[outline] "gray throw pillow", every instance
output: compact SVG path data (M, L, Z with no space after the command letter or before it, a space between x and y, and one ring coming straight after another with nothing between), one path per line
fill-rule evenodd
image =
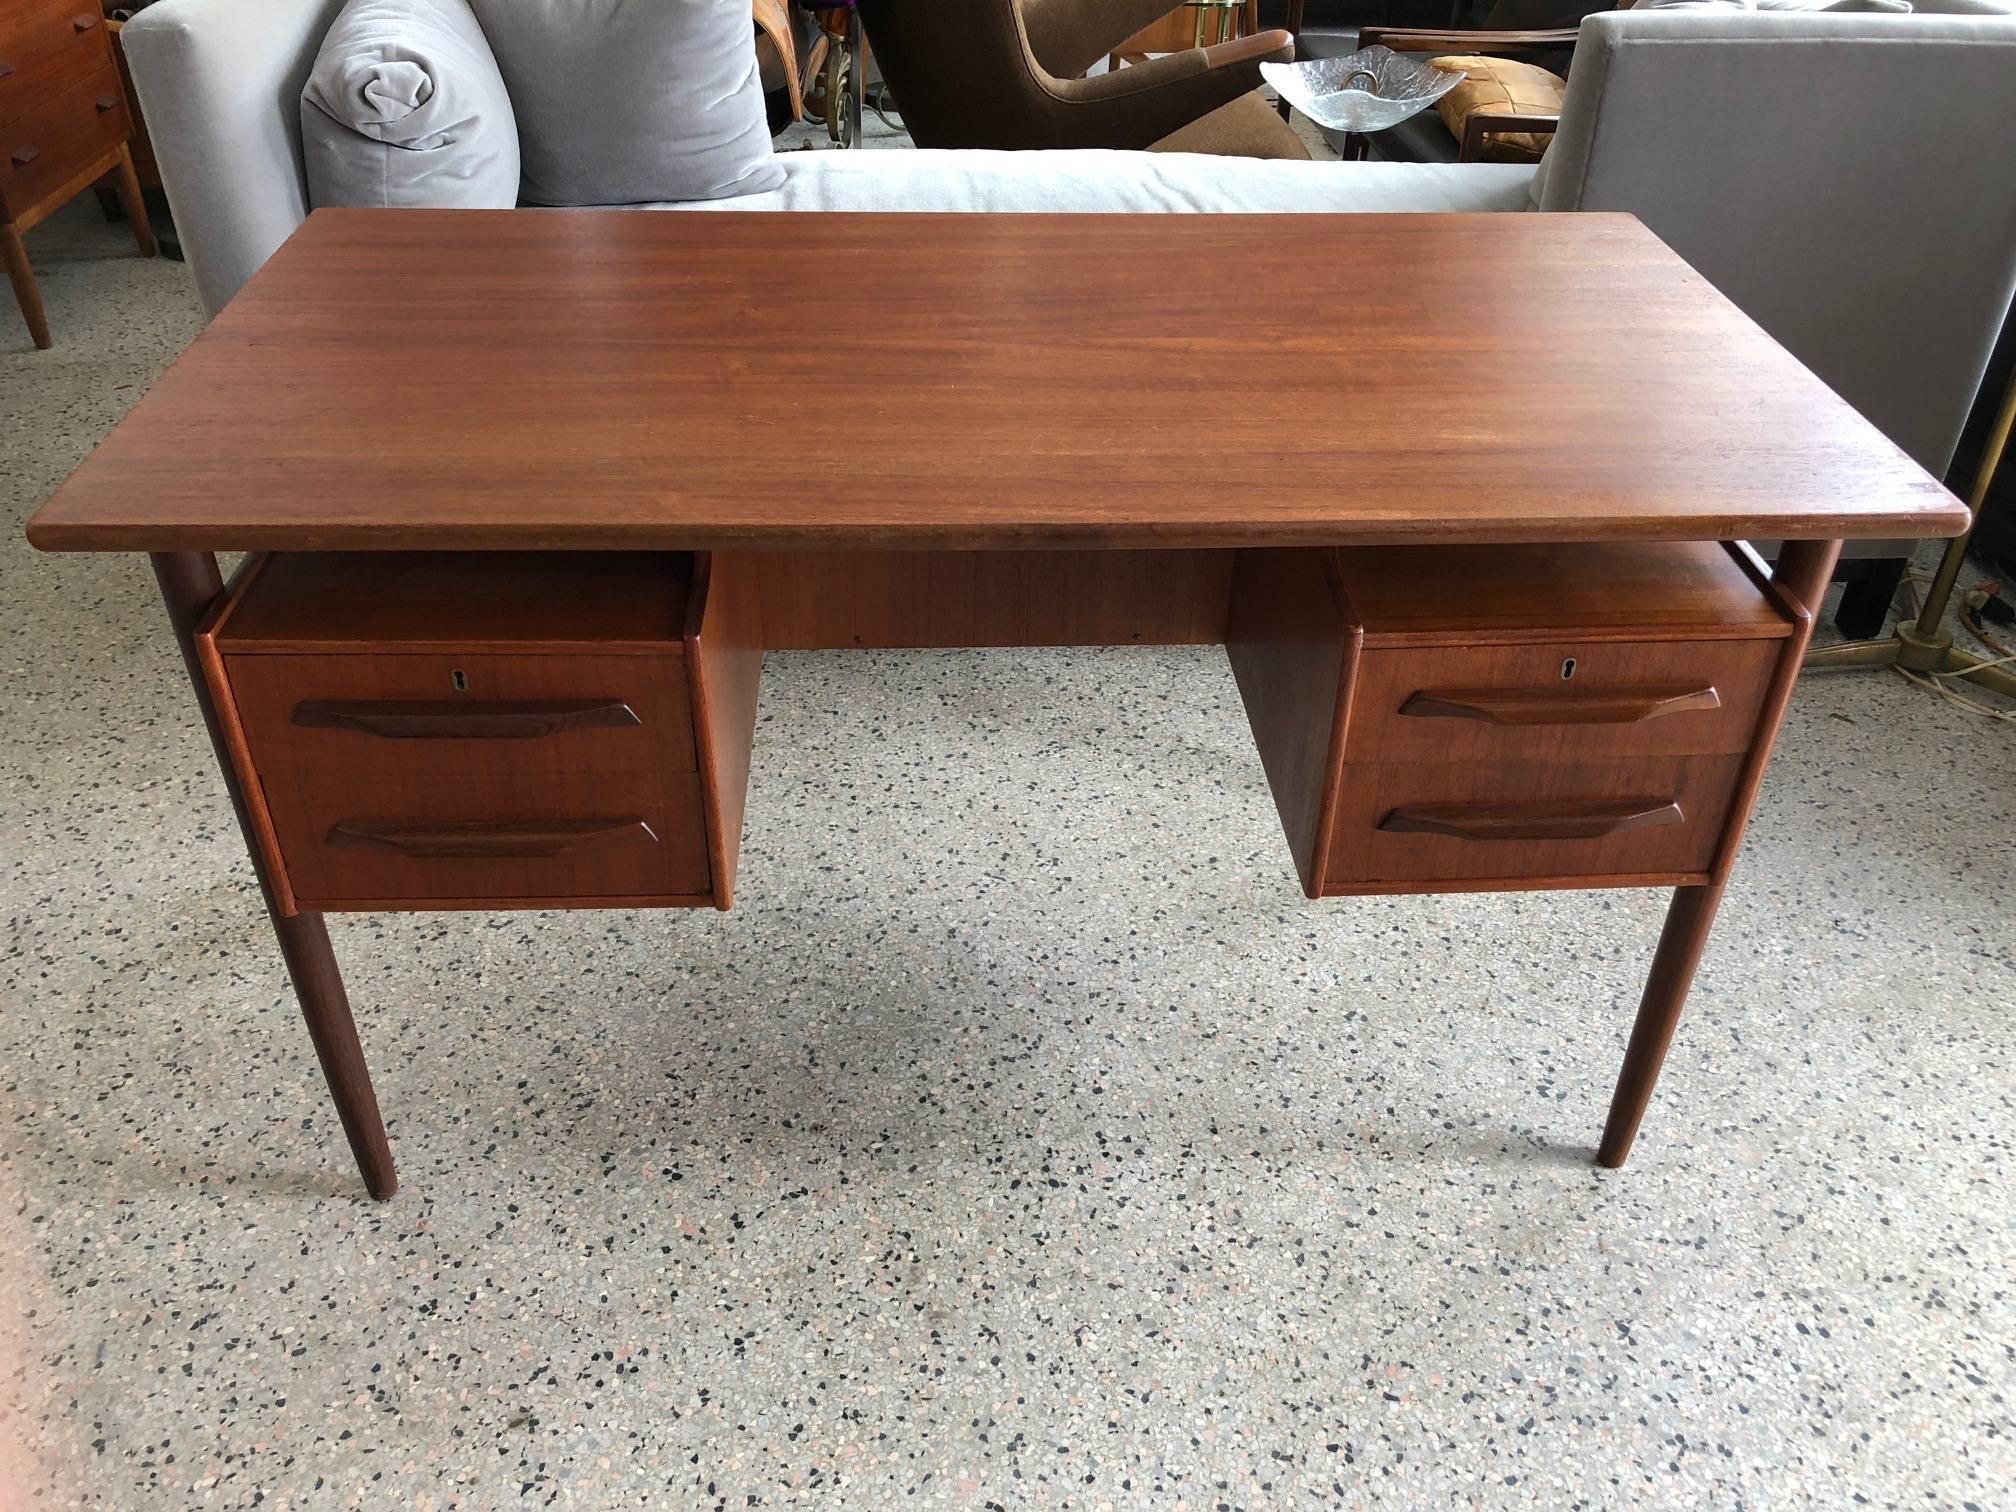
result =
M519 143L512 105L498 67L467 0L350 0L326 34L301 97L304 162L311 206L510 208L516 204L520 173Z
M784 177L771 152L748 0L472 0L516 107L521 136L524 204L605 205L723 198L774 190Z

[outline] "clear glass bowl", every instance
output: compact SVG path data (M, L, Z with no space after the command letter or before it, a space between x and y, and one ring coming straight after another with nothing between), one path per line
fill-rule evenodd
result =
M1377 132L1397 124L1430 105L1461 83L1465 75L1432 68L1424 61L1376 45L1340 57L1285 64L1261 63L1261 75L1286 101L1325 129L1354 133Z

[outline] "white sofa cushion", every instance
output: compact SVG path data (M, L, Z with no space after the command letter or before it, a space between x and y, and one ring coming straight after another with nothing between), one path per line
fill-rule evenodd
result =
M305 178L310 206L508 208L516 204L520 172L519 144L512 106L496 61L466 0L349 0L324 38L300 100Z
M585 206L710 199L773 191L784 177L772 155L748 6L721 0L472 0L518 114L522 161L521 201L530 205Z
M713 202L654 205L660 209L826 211L1169 213L1177 212L1274 213L1506 211L1527 209L1532 165L1349 163L1242 159L1232 171L1223 157L1094 149L1027 151L926 149L781 154L782 183L772 192Z

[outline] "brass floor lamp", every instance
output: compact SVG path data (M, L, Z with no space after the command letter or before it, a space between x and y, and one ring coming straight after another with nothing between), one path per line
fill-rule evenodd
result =
M1837 644L1810 650L1803 665L1812 670L1897 667L1927 676L1962 678L1970 685L2016 698L2016 664L1992 661L1959 649L1944 624L1972 532L1951 541L1942 557L1915 620L1900 622L1892 636ZM1968 501L1978 520L2016 420L2016 379L2012 379L1989 437Z

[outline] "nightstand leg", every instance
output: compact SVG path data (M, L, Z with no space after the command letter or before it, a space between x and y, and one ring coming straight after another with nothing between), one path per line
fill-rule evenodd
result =
M132 154L130 144L120 149L119 163L114 172L115 188L132 230L140 253L144 257L154 257L158 252Z
M326 1080L365 1184L374 1198L388 1200L398 1188L391 1153L338 966L320 913L285 915L275 905L273 889L255 840L244 799L195 650L195 631L223 588L215 557L207 552L152 553L154 570L283 955Z
M0 256L4 256L10 281L20 310L36 347L45 350L52 345L46 316L37 284L20 232L14 225L0 225Z

